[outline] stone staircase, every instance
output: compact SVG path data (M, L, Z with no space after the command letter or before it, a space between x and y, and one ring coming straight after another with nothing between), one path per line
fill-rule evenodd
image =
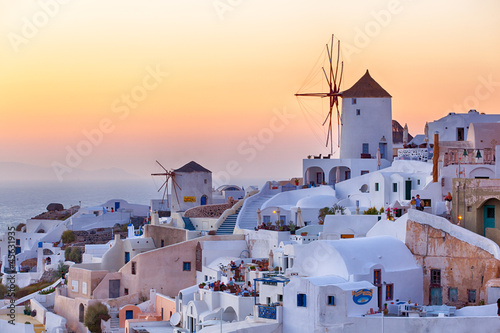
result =
M109 312L110 318L110 326L111 332L116 333L122 332L121 331L119 327L119 312L116 310L112 310Z
M235 214L229 215L217 230L216 235L226 235L233 234L236 223L237 218L239 214L240 209L238 209Z
M241 229L245 229L254 230L255 227L257 227L257 211L262 205L264 203L276 194L264 194L258 193L247 199L240 212L237 219L237 226Z
M186 217L182 217L183 220L185 225L185 229L192 231L195 231L196 230L190 219L191 218Z

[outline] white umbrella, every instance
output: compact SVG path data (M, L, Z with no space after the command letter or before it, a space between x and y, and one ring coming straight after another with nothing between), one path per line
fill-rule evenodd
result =
M340 166L337 166L336 169L336 183L340 182Z
M425 138L424 139L424 140L427 144L429 140L429 133L428 122L426 122L424 129Z
M261 222L262 218L261 215L261 211L258 207L257 212L257 225L261 225L262 221Z
M297 209L297 216L296 220L297 218L296 224L297 222L297 227L303 227L304 225L303 219L302 216L301 208L299 206Z
M278 222L280 219L280 211L279 206L276 210L277 220Z
M380 147L378 147L377 150L376 154L377 162L378 169L380 170L381 162L381 156Z
M406 123L403 129L403 145L407 145L408 141L408 127Z

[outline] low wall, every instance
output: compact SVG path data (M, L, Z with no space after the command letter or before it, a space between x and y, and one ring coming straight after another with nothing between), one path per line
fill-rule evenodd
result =
M196 218L205 217L216 218L220 217L224 212L226 210L234 206L237 201L233 200L234 199L229 199L227 203L221 204L206 205L202 206L194 207L185 211L184 216L191 218Z
M43 306L36 300L35 299L31 299L30 302L31 311L36 310L36 315L34 318L39 322L45 325L45 318L47 311L47 309Z
M377 331L384 332L440 332L467 333L480 331L485 332L500 332L500 321L498 316L492 317L407 317L390 317L374 316L372 317L351 317L347 319L344 332L373 332Z

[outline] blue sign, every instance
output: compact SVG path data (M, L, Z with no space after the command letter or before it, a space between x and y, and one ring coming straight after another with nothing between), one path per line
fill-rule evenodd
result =
M361 305L368 303L372 298L373 297L373 293L371 289L360 289L362 290L352 291L353 299L354 303Z

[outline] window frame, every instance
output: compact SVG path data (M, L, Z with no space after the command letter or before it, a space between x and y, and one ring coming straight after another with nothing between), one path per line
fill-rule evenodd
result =
M183 261L183 271L191 271L191 262L189 262L185 261L184 263Z
M327 305L330 306L335 306L335 296L331 295L328 295L327 298Z
M307 307L307 295L304 293L297 293L297 307Z

